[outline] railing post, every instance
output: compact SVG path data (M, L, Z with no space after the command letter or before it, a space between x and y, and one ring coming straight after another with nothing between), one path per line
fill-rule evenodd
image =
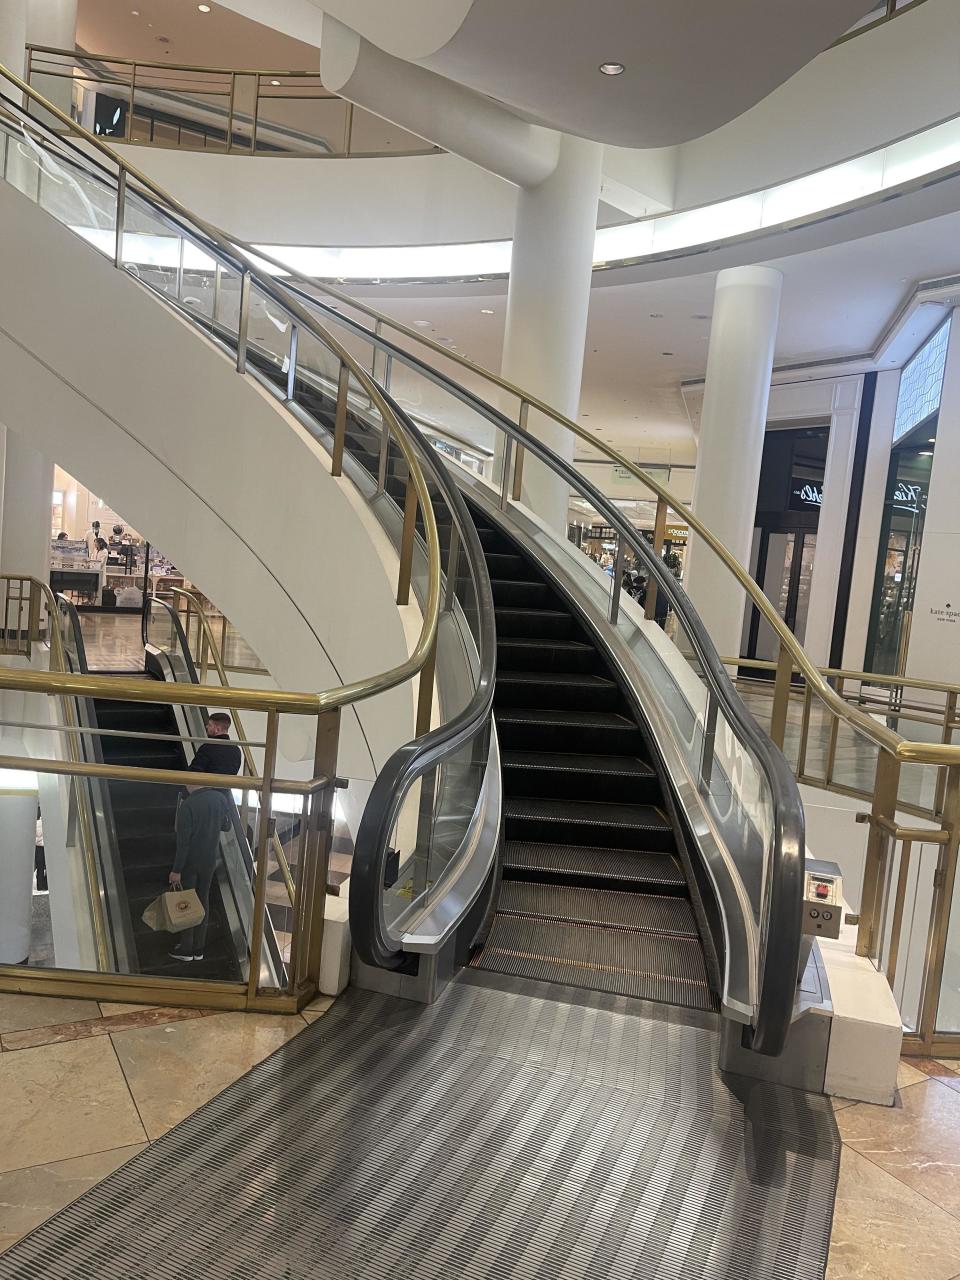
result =
M958 697L956 692L948 692L946 698L941 739L942 743L946 745L952 745L953 730L956 719ZM933 807L933 812L938 815L942 814L945 800L947 777L947 770L942 767L937 770L937 779Z
M299 326L295 323L291 322L288 359L286 398L289 402L294 400L297 366L298 344Z
M500 510L506 510L510 491L510 483L511 479L510 472L514 443L512 436L507 435L505 439L499 502Z
M132 134L135 105L135 96L137 64L134 62L131 68L130 91L128 113L125 131L125 141L132 141Z
M861 895L860 920L856 950L858 955L872 957L879 939L875 937L879 917L890 839L889 830L883 823L891 824L895 823L901 763L893 752L880 748L878 753L872 806L869 818L869 830Z
M658 496L655 516L653 546L654 554L661 559L665 538L667 514L667 504L664 498ZM653 620L656 615L656 606L658 585L651 572L648 577L644 611L644 615L647 620Z
M312 838L308 846L312 845L313 891L307 903L306 917L309 922L309 933L306 968L308 980L315 986L319 985L325 917L325 906L329 861L333 835L333 806L335 795L340 719L341 712L337 709L323 714L319 717L314 764L314 777L328 777L329 784L311 805ZM297 879L302 879L303 869Z
M513 480L512 495L514 501L520 501L522 492L522 485L525 450L524 446L518 442L516 449L516 455ZM526 431L529 411L529 402L522 400L518 419L518 424L521 430Z
M625 547L623 534L618 533L617 549L613 569L612 587L609 614L610 625L616 625L619 617L621 586L624 569Z
M240 299L238 320L237 371L241 374L245 373L249 320L251 288L251 280L250 273L244 269L241 278Z
M344 129L344 134L343 155L348 157L351 153L352 147L353 120L354 116L354 103L348 102L345 116Z
M335 416L334 435L331 472L333 476L338 477L342 475L347 416L350 369L345 362L341 361L339 370ZM384 434L386 430L384 425Z
M700 774L700 789L705 790L710 786L715 755L715 745L718 704L715 695L711 689L708 694L707 708L704 719Z
M259 121L259 113L261 93L261 78L258 74L256 83L251 128L251 154L257 154L257 145Z
M788 649L781 641L775 677L773 704L771 715L770 737L777 747L783 750L793 671L793 659Z
M231 71L230 78L230 89L228 101L228 114L226 136L226 150L229 154L233 149L234 124L236 89L236 73Z
M122 269L123 263L123 247L127 174L127 170L121 166L118 177L116 215L115 268Z
M381 430L380 451L378 461L378 470L377 489L378 493L384 492L386 487L387 473L389 461L390 431L388 424L381 417Z
M407 481L405 497L401 540L397 598L397 603L402 606L409 603L412 572L412 565L418 504L418 496L413 476L409 475Z
M920 1006L919 1031L921 1042L929 1051L934 1040L952 915L960 836L960 766L948 766L943 824L947 839L939 848L938 866L934 879L934 895L931 913Z
M437 639L435 636L428 655L419 676L415 733L418 738L429 732L432 717L437 648Z
M460 558L460 536L456 524L451 524L450 540L447 563L444 608L448 611L452 610L455 604Z
M268 852L274 832L274 820L272 816L272 788L276 764L279 721L279 712L272 708L267 714L267 722L263 763L263 782L260 801L257 835L255 891L250 947L250 961L247 986L247 1006L254 1004L259 984L268 870Z
M887 981L892 990L895 982L907 884L909 873L909 867L913 844L912 840L904 840L901 852L890 935L890 945L886 968Z

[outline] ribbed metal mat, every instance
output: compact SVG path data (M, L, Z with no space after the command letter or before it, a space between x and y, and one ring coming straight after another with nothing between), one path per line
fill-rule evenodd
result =
M715 1019L625 1000L472 975L458 981L430 1008L363 992L349 992L332 1012L0 1258L0 1276L8 1280L147 1280L457 1280L461 1277L521 1280L822 1280L840 1148L828 1101L764 1083L717 1075Z

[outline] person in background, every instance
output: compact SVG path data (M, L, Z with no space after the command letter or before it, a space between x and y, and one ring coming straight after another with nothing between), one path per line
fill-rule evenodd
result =
M182 962L203 961L208 924L210 891L215 872L221 833L229 819L229 792L207 787L187 786L187 795L178 808L176 823L176 855L168 880L172 890L195 889L205 914L202 923L182 933L169 955Z
M240 747L229 739L231 719L226 712L215 712L209 716L206 725L206 731L209 740L200 746L189 766L189 770L194 772L233 775L237 775L240 771L242 760Z
M100 538L100 531L101 527L99 521L95 520L91 523L91 527L84 536L88 558L93 560L97 548L96 545Z
M63 542L67 540L69 535L64 531L59 532L56 541L59 542Z
M103 594L106 578L106 571L109 551L107 541L99 536L95 542L94 550L91 559L99 569L99 585L97 593L97 603L103 605Z

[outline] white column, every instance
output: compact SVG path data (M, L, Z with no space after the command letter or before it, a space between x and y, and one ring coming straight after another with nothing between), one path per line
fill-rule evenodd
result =
M53 478L53 464L35 450L15 431L7 430L3 482L2 525L0 529L0 572L26 575L46 581L49 575Z
M77 0L29 0L29 11L27 31L29 43L73 51L76 41L77 9Z
M825 467L823 491L804 640L804 646L812 660L819 665L828 666L837 601L837 583L840 572L846 525L853 465L857 442L862 383L862 377L840 379L833 389L830 430Z
M954 310L944 378L909 642L906 675L946 683L960 682L960 505L957 494L957 478L960 474L960 307Z
M3 0L0 4L0 64L21 77L25 68L25 47L27 40L28 0Z
M743 565L748 566L754 525L770 385L778 323L782 276L773 268L750 266L720 271L717 280L699 438L693 510ZM685 584L721 656L738 656L743 619L744 594L712 552L693 534L687 554Z
M502 368L503 377L576 421L578 415L592 273L592 267L603 150L600 144L565 135L561 140L558 168L540 185L519 190L508 294ZM569 488L541 465L527 457L524 467L523 500L545 523L566 533ZM572 459L574 442L571 433L531 410L527 426L562 457Z

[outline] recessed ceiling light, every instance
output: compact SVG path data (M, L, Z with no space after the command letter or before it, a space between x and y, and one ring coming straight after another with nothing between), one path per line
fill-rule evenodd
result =
M664 318L664 313L650 313L650 318L658 319Z
M427 320L416 320L413 322L416 327L429 327L431 324L431 322Z
M609 76L617 76L623 73L625 69L624 64L617 62L605 62L600 64L599 69L602 74Z
M199 4L198 7L199 12L206 14L211 12L211 6L206 4Z
M493 309L481 308L481 314L489 315L493 315L494 313Z
M281 82L277 79L272 79L269 83L273 86L279 86Z
M137 17L141 16L138 10L132 10L131 12L131 16Z
M667 357L671 357L675 354L671 351L665 351L661 353L661 355Z

